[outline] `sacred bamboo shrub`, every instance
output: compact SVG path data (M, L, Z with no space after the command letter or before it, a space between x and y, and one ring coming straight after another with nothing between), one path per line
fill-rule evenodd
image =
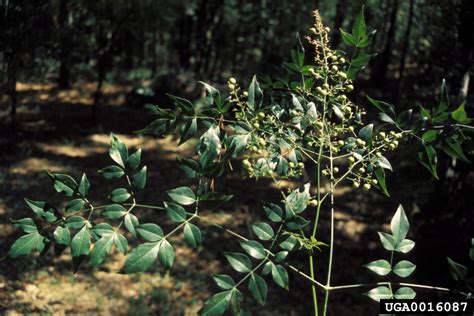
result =
M65 209L60 210L44 202L26 201L37 217L17 220L12 223L27 233L13 244L9 253L12 258L38 250L44 254L53 243L58 253L69 246L76 267L87 258L91 266L98 266L114 248L128 255L122 271L126 273L145 271L158 261L166 269L170 269L176 259L170 236L181 234L190 247L207 247L198 224L203 221L215 226L239 241L240 249L228 249L223 245L224 256L236 274L214 276L214 280L221 291L210 298L200 311L204 315L220 315L229 308L240 314L243 295L250 293L258 304L265 304L268 292L268 279L284 289L289 289L290 272L311 284L314 313L326 315L331 291L372 286L368 284L335 285L331 283L335 238L334 189L344 183L367 191L375 189L388 196L385 172L394 170L385 154L397 150L402 142L415 141L420 143L419 161L437 178L437 154L442 151L456 159L469 160L462 148L473 130L463 104L452 109L444 81L438 104L429 109L410 110L397 114L391 105L368 97L367 102L379 111L380 121L366 122L364 106L354 104L348 95L354 88L353 80L362 71L372 55L364 51L373 33L368 32L362 11L355 20L351 33L340 30L350 54L329 48L329 29L324 26L318 13L314 12L315 24L306 38L313 50L314 59L306 62L304 46L298 37L295 49L291 53L291 61L283 64L280 77L262 77L261 84L254 76L248 88L243 88L234 77L227 80L228 93L223 93L205 82L207 96L196 103L174 96L175 109L161 109L158 105L149 107L157 118L138 133L160 135L178 133L180 145L197 136L196 155L178 158L177 164L187 176L196 182L195 189L184 187L170 189L164 205L152 205L136 200L135 192L146 188L147 166L141 167L141 150L129 155L127 147L112 134L109 153L114 163L98 171L105 177L118 183L109 196L110 204L94 206L89 197L90 185L85 175L77 182L68 175L50 174L57 191L65 194L69 201ZM272 179L281 192L281 201L267 201L260 206L267 220L251 224L256 239L243 236L200 215L203 210L213 209L233 198L217 192L219 178L230 172L236 172L235 163L242 163L243 177ZM391 221L391 233L378 233L383 247L390 252L390 260L381 259L370 262L365 267L381 276L392 274L403 279L415 272L415 264L407 260L399 260L396 253L409 253L416 243L406 237L410 225L401 205ZM401 285L392 279L377 283L366 295L377 301L383 298L415 298L416 288L429 286L415 284ZM139 209L161 209L176 226L166 233L158 223L141 223ZM282 180L300 181L304 170L312 165L316 170L316 177L296 190L282 189ZM292 265L292 253L304 251L308 257L308 266L305 272ZM318 229L321 211L330 214L330 235L322 235ZM466 278L466 268L450 259L449 265L455 279L461 281ZM315 275L315 261L327 265L327 276ZM328 262L323 263L317 255L320 251L329 253ZM129 250L129 239L139 239L139 245ZM464 296L471 294L460 290L451 292ZM324 183L330 189L321 191ZM450 290L437 287L441 292ZM98 217L103 222L96 224Z

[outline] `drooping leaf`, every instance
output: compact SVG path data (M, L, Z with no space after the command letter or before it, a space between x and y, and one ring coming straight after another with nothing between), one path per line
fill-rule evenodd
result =
M436 140L438 135L438 131L436 130L429 130L425 132L424 132L422 136L423 141L428 142L432 142Z
M377 167L374 171L374 173L376 177L378 186L386 196L390 196L390 195L387 189L385 178L385 174L384 170L380 167Z
M184 143L196 134L197 130L197 120L198 119L194 118L186 122L183 126L180 133L181 137L178 145L180 145Z
M229 276L228 275L220 274L222 275L217 275L213 277L214 280L218 286L222 289L227 290L233 288L235 284L234 280Z
M159 245L160 242L155 242L149 243L142 244L132 249L126 260L123 268L126 273L130 273L141 272L146 271L156 260L158 255Z
M272 277L275 283L281 287L287 289L288 289L289 280L288 278L288 274L286 270L283 266L279 265L272 265L271 271Z
M416 296L416 292L412 289L408 287L402 287L398 289L394 294L395 299L400 299L398 300L405 299L414 299Z
M280 251L276 253L273 259L274 262L277 263L283 262L284 260L287 256L289 252L287 251Z
M386 250L391 251L395 250L395 247L397 243L393 236L389 234L381 232L378 232L381 242L383 246Z
M110 179L117 179L122 177L125 173L124 169L120 167L115 165L112 165L99 170L98 169L98 173L103 175L105 178Z
M415 245L415 242L411 240L407 239L405 239L401 241L396 245L395 251L403 253L407 253L411 251Z
M131 194L124 188L117 188L112 191L109 197L110 200L116 203L122 203L127 201L131 196Z
M103 213L104 216L110 219L115 219L123 217L127 212L127 210L122 205L118 204L112 204L106 206Z
M157 225L153 223L145 223L136 228L136 230L139 236L147 241L149 241L153 242L158 241L162 239L164 235L163 230Z
M195 115L194 114L194 106L190 101L180 97L168 94L168 96L172 99L175 106L179 108L185 114L189 116Z
M268 287L264 279L258 275L254 273L252 273L249 280L249 286L248 284L249 289L259 304L264 305L265 303L268 291Z
M177 157L177 161L181 170L183 170L187 177L193 178L197 177L199 172L200 172L200 167L198 163L194 160L190 159L183 159L179 157Z
M356 42L353 37L352 34L349 33L344 31L343 29L339 29L340 33L341 36L345 44L349 45L350 46L356 46Z
M36 224L32 218L22 218L24 219L15 220L11 220L13 226L21 229L26 233L33 233L38 232L38 228L37 228Z
M78 199L71 200L66 206L65 210L67 211L65 212L72 212L81 210L85 204L85 202L82 198L78 198Z
M58 226L55 230L53 234L54 241L58 244L68 246L71 242L71 235L69 229L66 227L64 227Z
M196 202L196 197L194 193L191 188L187 187L179 187L174 189L167 191L168 196L174 201L182 205L190 205Z
M45 219L46 221L51 222L56 221L57 217L54 213L54 208L47 203L42 201L36 201L25 198L24 200L30 208L37 216Z
M44 240L44 236L36 232L35 232L20 237L13 243L8 253L8 257L15 258L19 256L28 254L40 245Z
M421 164L427 168L436 179L439 179L437 173L437 155L436 151L433 146L424 144L418 154L419 160Z
M451 113L451 115L452 119L461 124L468 124L473 120L469 118L468 118L467 114L465 110L465 102L462 102L457 109Z
M128 249L128 243L126 238L122 235L116 232L112 235L114 235L114 244L116 248L117 249L123 254L125 255L127 253Z
M234 270L241 273L246 273L251 271L252 267L250 259L245 255L241 253L229 252L227 252L224 254L229 263Z
M373 124L369 124L364 127L360 129L358 136L365 141L369 143L372 140L373 130L374 125Z
M286 197L285 202L285 206L286 218L288 219L295 215L295 214L299 214L305 210L309 202L310 197L309 190L310 186L309 183L293 191Z
M292 251L295 246L296 246L297 242L296 238L290 235L291 236L289 236L279 244L280 248L281 248L287 251Z
M175 252L173 247L172 246L167 240L163 238L158 242L159 246L158 254L158 258L161 263L166 269L170 269L172 267L174 260L175 256Z
M383 259L379 260L373 261L365 265L364 266L375 273L379 275L384 276L390 273L392 269L390 263L386 260Z
M94 234L100 237L107 235L113 234L114 233L114 229L110 224L106 223L101 223L94 226L93 225L92 231Z
M135 174L132 178L132 183L134 187L140 190L144 188L146 184L147 172L147 167L145 166L143 166L143 168Z
M415 265L409 261L405 260L403 260L399 262L393 267L393 272L397 275L401 277L407 277L411 275L414 271L416 269L416 265Z
M204 304L203 308L200 312L200 315L205 316L215 316L222 315L226 311L229 306L231 299L233 291L229 290L214 295Z
M393 295L391 291L388 287L384 286L380 286L373 289L366 293L364 294L366 295L370 298L377 302L380 302L381 299L392 299Z
M207 168L218 156L221 150L222 146L221 142L219 138L219 132L220 130L218 126L212 125L200 138L198 143L197 150L198 154L200 158L200 164L203 168Z
M298 215L297 215L295 216L294 216L286 222L288 229L296 231L296 230L300 230L307 226L309 223L310 222L303 217Z
M212 209L216 208L232 199L233 195L225 195L221 193L211 191L204 194L200 196L199 200L199 204L200 208L212 208Z
M137 169L140 164L141 160L141 156L142 150L140 149L138 149L134 154L130 155L127 159L126 164L129 168L133 170Z
M467 269L465 266L458 263L448 257L447 259L449 268L451 275L455 281L457 281L464 280L467 275Z
M127 213L124 218L124 224L127 230L135 237L136 237L136 231L135 226L136 228L139 224L139 222L136 216L130 213Z
M70 176L66 174L52 174L48 172L49 177L54 181L53 185L55 189L58 193L63 193L67 196L69 197L73 196L76 191L78 188L77 182Z
M252 225L252 229L256 236L260 239L266 241L264 240L269 240L274 237L274 232L271 226L265 223L258 223Z
M239 242L242 248L252 257L256 259L261 259L265 258L266 254L265 250L262 244L257 241L249 240L245 241L241 241Z
M246 149L250 135L251 134L238 134L236 135L231 135L227 140L227 149L224 158L232 158L234 159L240 156Z
M173 221L178 223L183 222L186 220L186 213L185 209L181 206L177 204L164 202L164 205L167 216Z
M265 213L270 220L274 222L281 222L283 219L283 211L278 205L271 203L269 203L263 207Z
M113 243L114 239L114 235L113 234L109 234L104 236L95 243L94 247L91 252L90 257L90 265L93 267L97 266L102 263L106 256L110 253Z
M73 257L77 257L89 254L90 250L91 241L90 240L91 236L88 227L85 225L76 233L71 242L71 253Z
M68 228L75 229L79 229L83 227L84 226L90 225L88 221L84 218L80 216L72 216L66 219L66 225Z
M198 248L200 246L202 239L202 237L200 229L195 225L191 223L186 223L183 230L184 234L185 241L186 241L188 245L194 248Z

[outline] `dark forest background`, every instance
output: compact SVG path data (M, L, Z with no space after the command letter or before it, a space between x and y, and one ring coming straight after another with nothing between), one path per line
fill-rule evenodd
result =
M6 220L25 210L21 203L24 196L31 196L49 180L28 163L31 157L51 161L59 161L68 168L76 169L82 156L47 154L47 146L60 144L85 149L92 134L113 132L131 134L149 120L138 108L149 100L167 104L166 92L195 99L200 93L198 79L222 88L229 77L236 77L245 87L253 75L272 74L287 59L298 34L305 35L312 24L312 10L319 9L325 24L331 28L331 46L344 50L345 46L337 30L349 28L364 4L367 25L376 32L367 51L377 54L357 80L351 98L365 105L365 94L393 103L399 111L422 105L429 108L434 105L442 79L446 78L453 105L467 99L466 109L472 118L472 80L474 45L474 0L291 0L258 0L254 1L224 0L0 0L0 214L2 218L2 251L7 251L15 233ZM353 266L370 261L382 249L368 246L369 241L376 241L375 230L385 223L398 204L403 203L409 212L417 245L415 261L419 267L415 276L418 281L452 286L446 262L447 255L471 267L468 253L473 232L473 205L474 179L472 165L440 157L441 179L435 182L416 161L416 149L408 145L391 157L398 170L387 179L392 191L392 200L349 192L339 207L346 207L351 217L363 223L370 223L356 240L345 240L359 245L345 244ZM4 293L24 288L24 277L18 270L27 263L1 271L0 288L0 311L39 312L41 308L14 304L15 299ZM310 301L295 297L292 309L300 315ZM342 263L334 269L341 271L336 279L354 278ZM94 155L82 167L93 171L99 168ZM163 313L165 307L153 305L148 311ZM367 274L361 267L359 280L365 281ZM48 263L36 263L31 267L44 268ZM282 315L289 309L275 307ZM303 287L299 297L307 295ZM160 300L167 296L159 292ZM357 296L347 302L360 300Z

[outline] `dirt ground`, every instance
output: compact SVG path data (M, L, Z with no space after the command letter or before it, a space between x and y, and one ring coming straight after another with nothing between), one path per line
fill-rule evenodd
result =
M152 119L144 110L129 109L123 104L128 85L105 85L105 96L95 123L90 117L93 84L82 83L67 91L57 91L50 85L19 84L19 130L13 141L0 137L0 257L6 255L11 244L21 233L9 224L9 220L27 216L29 212L22 198L26 197L37 200L46 200L61 206L65 202L55 192L44 170L68 173L77 178L85 171L91 182L92 197L96 203L104 203L108 194L114 187L114 183L97 174L96 170L109 164L107 150L109 133L113 132L123 139L130 148L143 148L142 161L148 165L148 188L139 194L137 200L145 204L160 204L166 190L182 185L194 185L176 166L175 159L177 155L190 155L188 147L177 147L177 141L171 137L163 139L137 136L132 134ZM195 315L205 301L216 289L211 278L212 274L230 272L222 255L223 251L239 250L231 236L200 222L204 234L204 248L198 251L192 250L184 244L180 235L176 235L173 240L177 255L173 268L167 273L157 266L146 273L124 275L116 273L124 262L124 256L116 253L97 269L84 267L74 274L69 251L56 258L51 252L41 259L36 254L16 260L4 259L0 262L0 314L12 315L21 314L61 315L65 314L132 315ZM364 194L352 192L348 187L342 187L337 193L336 233L338 246L335 253L334 284L357 283L374 279L361 265L384 255L375 231L388 228L386 224L400 201L406 198L396 190L397 179L393 179L393 200L386 199L377 193ZM278 192L266 181L243 180L236 174L232 174L216 184L219 190L235 195L234 199L217 211L205 214L222 224L245 235L251 235L247 223L262 216L262 201L278 200ZM269 280L270 289L266 307L260 308L247 294L244 306L256 315L309 315L312 308L308 283L294 274L290 274L290 291L279 289ZM337 293L331 296L331 315L371 315L377 313L379 307L362 294L362 290ZM172 225L162 214L145 209L139 217L158 224L169 231ZM307 272L307 256L302 252L292 255L291 261ZM321 236L327 236L328 213L323 212ZM317 266L318 279L324 280L325 266ZM323 250L318 258L325 265L328 252ZM0 116L1 121L6 122L5 111ZM294 188L299 183L287 183Z

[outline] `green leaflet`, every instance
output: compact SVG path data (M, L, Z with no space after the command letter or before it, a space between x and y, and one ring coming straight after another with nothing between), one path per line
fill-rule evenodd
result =
M91 236L88 228L85 224L76 234L73 238L71 242L71 252L73 257L76 257L80 256L87 255L89 254L91 241L90 240Z
M15 241L8 252L8 257L15 258L19 256L28 254L35 249L42 250L44 243L45 237L36 232L22 236Z
M90 257L90 265L94 267L102 263L105 258L109 253L111 250L113 244L114 238L114 234L110 234L104 236L95 243L94 247L91 252Z

